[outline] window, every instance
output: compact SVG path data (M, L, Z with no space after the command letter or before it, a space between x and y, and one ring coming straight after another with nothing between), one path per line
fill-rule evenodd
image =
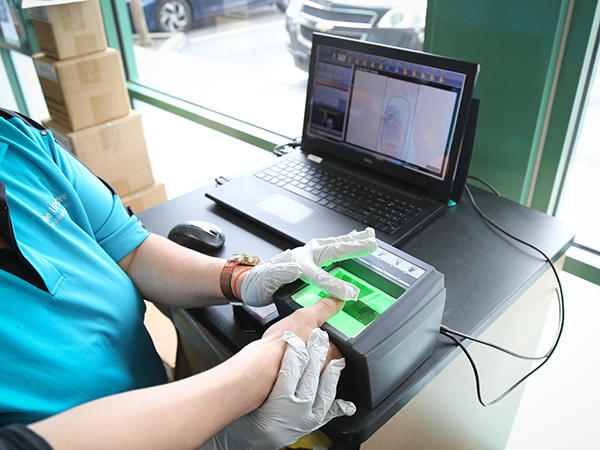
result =
M133 35L133 53L137 67L137 81L141 84L290 138L300 135L303 122L307 75L312 33L319 31L417 49L422 48L426 6L426 0L408 2L398 1L399 7L393 7L395 2L383 1L363 2L361 6L349 8L346 1L298 0L250 0L242 1L170 0L142 1L145 22L150 32L149 42L143 43L139 32Z
M143 102L134 100L134 108L141 114L147 146L154 177L165 184L169 198L173 198L204 186L210 185L217 176L231 177L266 165L276 157L272 154L240 140L230 137L211 129L160 109Z
M576 243L600 253L600 234L597 227L600 222L600 211L598 197L598 192L600 188L600 154L598 150L600 135L597 124L600 123L600 74L597 70L590 89L587 108L583 117L580 133L573 159L564 188L557 216L571 225L576 233Z
M18 109L16 100L12 90L12 87L10 82L4 65L0 66L0 106L7 109L14 110ZM4 53L6 50L0 50Z
M36 120L41 120L50 116L48 111L32 60L29 56L15 51L9 51L19 80L22 86L26 86L26 89L23 89L24 98L27 105L29 115Z

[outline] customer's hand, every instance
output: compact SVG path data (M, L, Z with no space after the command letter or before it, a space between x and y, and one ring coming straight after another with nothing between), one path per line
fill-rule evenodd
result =
M292 314L280 320L269 327L262 336L261 342L283 342L282 338L285 331L289 331L293 333L306 343L313 330L321 326L332 316L343 308L344 302L333 298L322 298L315 304L307 308L302 308L296 311ZM338 349L331 342L328 347L330 347L325 364L328 364L330 360L342 358L342 356ZM285 346L283 344L280 348L282 357L285 350Z
M374 229L368 228L360 232L355 231L343 236L319 239L313 239L305 245L282 253L262 262L248 272L243 281L241 291L241 297L245 304L252 306L262 306L273 302L273 293L282 285L290 283L300 277L307 282L312 282L333 296L343 300L356 300L360 291L357 287L332 276L319 267L337 261L354 258L366 255L374 251L377 247Z
M341 372L345 366L344 358L333 360L327 364L324 371L320 374L325 362L329 348L329 341L327 333L315 327L311 333L306 344L295 334L289 331L284 331L283 338L287 345L278 376L271 393L263 405L258 409L242 417L217 434L208 445L210 448L229 449L277 449L295 442L302 436L319 428L335 417L354 414L356 407L350 402L335 398L336 388Z

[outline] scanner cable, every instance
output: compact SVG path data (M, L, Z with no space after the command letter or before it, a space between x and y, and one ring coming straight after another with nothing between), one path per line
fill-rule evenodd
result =
M443 325L440 328L440 333L450 339L464 352L470 363L475 377L477 395L479 403L485 407L490 406L497 403L506 397L527 379L543 366L550 358L556 349L564 328L564 297L562 285L557 271L551 259L539 248L515 236L498 225L493 222L478 206L468 185L465 185L465 190L476 212L489 224L497 230L514 240L534 250L543 256L550 266L557 281L557 286L556 290L558 302L559 314L559 323L557 333L553 343L549 350L545 355L540 357L534 356L525 356L500 346L478 338L457 331ZM493 400L486 402L482 398L480 377L477 367L469 352L463 344L456 336L491 347L517 358L529 360L544 360L531 370L505 391ZM479 182L489 188L495 195L500 196L499 191L482 179L474 176L469 176L469 178Z

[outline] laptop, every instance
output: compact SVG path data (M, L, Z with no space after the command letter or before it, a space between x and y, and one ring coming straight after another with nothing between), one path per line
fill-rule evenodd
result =
M474 87L479 68L477 64L379 44L315 33L312 48L301 148L281 157L266 167L232 180L205 193L210 199L247 217L299 244L304 244L314 237L336 236L371 225L376 231L379 239L394 245L409 237L444 211L451 200L452 192L460 191L455 183L464 183L456 175Z

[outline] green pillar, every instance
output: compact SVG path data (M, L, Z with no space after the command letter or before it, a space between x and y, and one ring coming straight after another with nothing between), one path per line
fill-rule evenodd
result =
M139 77L133 47L133 38L128 9L128 2L120 1L114 2L110 0L100 0L103 17L107 38L108 45L120 51L122 56L126 76L128 81L138 81Z
M565 30L571 0L429 0L424 50L481 64L480 73L474 95L481 100L478 127L470 173L481 177L495 185L505 197L527 204L533 178L539 164L539 148L547 129L551 96Z
M600 21L600 5L597 0L576 0L574 7L559 78L542 159L539 169L539 174L536 181L532 207L554 215L560 199L561 184L565 181L568 167L573 158L581 123L594 77L593 64L599 65L593 58L598 36Z

